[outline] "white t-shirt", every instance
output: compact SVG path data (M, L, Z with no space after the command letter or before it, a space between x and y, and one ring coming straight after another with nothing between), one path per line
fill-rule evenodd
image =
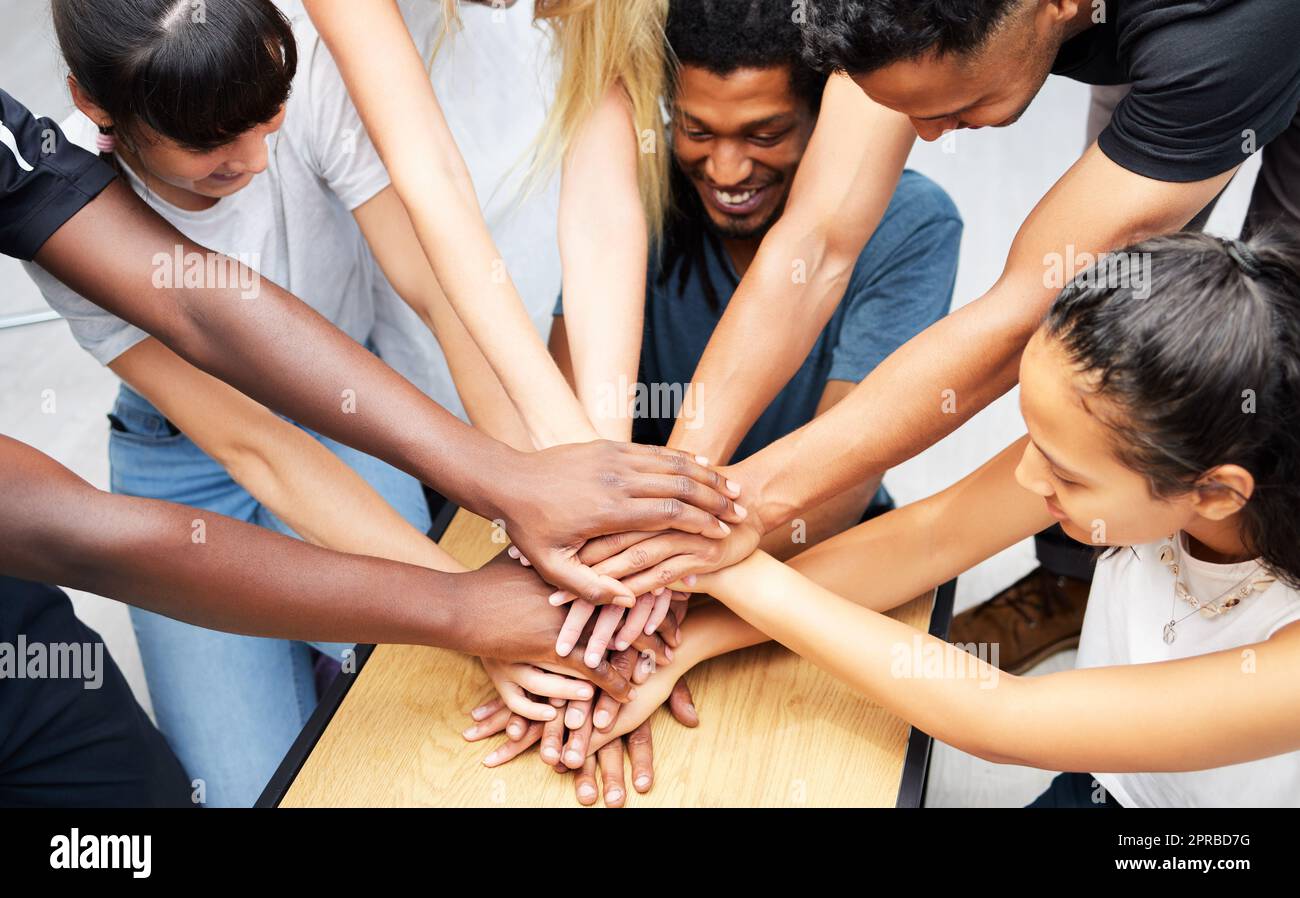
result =
M377 296L392 291L382 277L351 213L389 185L389 176L363 127L336 66L304 12L292 15L300 59L282 128L268 138L268 167L243 189L201 212L179 209L148 190L134 172L122 166L132 187L148 204L187 237L209 249L248 261L262 275L302 299L358 342L367 342L374 326ZM49 304L67 319L76 340L100 362L106 365L149 335L81 297L36 265L27 268ZM76 111L62 124L69 140L93 151L97 129L87 117Z
M1197 612L1176 624L1176 640L1170 645L1163 640L1163 627L1170 619L1175 577L1159 559L1161 542L1120 550L1098 562L1085 615L1076 666L1082 668L1163 662L1237 648L1268 640L1277 630L1300 619L1300 593L1278 581L1261 593L1254 593L1226 614L1207 618ZM1251 762L1194 772L1124 773L1093 773L1097 780L1125 807L1300 807L1300 751ZM1190 592L1203 601L1213 601L1259 569L1254 562L1225 565L1198 560L1188 553L1186 535L1182 533L1182 577ZM1179 621L1192 607L1179 599L1171 617Z

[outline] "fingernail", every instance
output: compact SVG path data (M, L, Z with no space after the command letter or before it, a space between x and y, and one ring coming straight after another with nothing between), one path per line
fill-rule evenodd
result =
M522 728L513 725L507 729L512 740L516 741L522 736Z
M573 645L566 642L558 642L556 648L557 654L562 657L566 657L573 650Z
M721 527L725 535L729 535L731 532L731 528L726 522L719 519L718 523Z
M608 724L610 720L610 714L602 709L594 714L593 725L598 729L604 729Z
M635 785L637 789L642 790L648 789L652 779L647 775L642 775L635 780Z
M489 766L498 762L501 757L501 750L495 750L485 758L484 763Z
M550 605L555 606L561 605L563 601L564 591L560 590L553 593L549 596L548 601Z
M594 693L591 689L584 687L578 690L579 698L584 700L592 698Z
M627 648L629 643L625 640L619 639L615 644L615 649L618 651L623 651Z
M584 715L582 711L578 709L571 708L566 713L565 722L567 729L576 730L583 724Z
M733 502L733 506L738 516L743 519L747 516L748 513L746 508L742 505L738 503Z
M683 578L683 582L686 586L691 587L695 586L697 579L697 575L691 574Z
M549 715L544 717L545 720L553 720L555 717L557 712L555 708L548 705L545 710L544 714Z
M570 751L565 756L566 764L575 768L581 764L582 759L578 752L574 751ZM594 798L594 788L592 791L592 795Z
M618 788L613 788L606 792L606 803L616 803L622 800L623 796L622 790Z
M700 455L696 455L695 459L697 463L703 466L707 466L711 463L707 457Z
M659 587L651 591L652 595L656 597L660 596L664 592L666 591L666 587Z
M471 727L463 731L462 736L466 739L471 741L476 734L477 728L475 727Z
M542 759L549 764L554 764L559 762L559 752L552 747L542 748L541 753Z
M741 491L740 485L734 481L727 479L726 484L729 491L737 495L739 495Z
M664 650L665 657L670 661L674 659L674 653L671 647L665 645Z
M481 706L471 711L471 717L475 720L482 720L486 714L487 706Z
M628 693L628 697L629 701L634 700L637 696L638 692L635 688L631 688Z
M587 801L594 801L596 797L596 791L594 787L588 784L584 784L579 787L578 792L580 798Z
M584 661L588 667L594 669L598 667L601 661L602 657L601 653L593 652L588 652L585 657Z

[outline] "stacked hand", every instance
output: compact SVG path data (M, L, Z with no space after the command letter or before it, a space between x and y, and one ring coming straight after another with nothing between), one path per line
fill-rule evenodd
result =
M565 618L547 652L510 655L502 645L485 654L484 666L499 695L473 711L464 737L472 742L504 733L507 738L484 759L488 767L505 763L537 744L542 761L562 772L574 771L579 802L591 805L597 798L596 770L600 771L607 806L621 806L626 796L623 772L624 739L632 762L634 788L645 793L653 782L652 747L648 717L665 700L678 721L692 727L699 723L686 683L670 671L650 676L673 658L687 610L687 596L668 587L687 575L713 571L745 559L758 545L762 532L743 507L732 501L740 492L737 483L703 466L704 460L653 447L618 447L617 463L670 467L679 499L657 500L659 517L646 528L586 534L585 538L566 541L558 554L565 576L580 570L585 580L581 597L567 588L551 592L545 605ZM505 555L519 563L514 569L534 594L541 580L531 572L533 551L518 537ZM603 487L621 483L624 476L643 478L633 490L664 489L655 475L625 473L599 477ZM500 579L505 561L499 558L484 569ZM699 505L713 503L717 518L704 513ZM553 570L557 556L553 545L549 553Z

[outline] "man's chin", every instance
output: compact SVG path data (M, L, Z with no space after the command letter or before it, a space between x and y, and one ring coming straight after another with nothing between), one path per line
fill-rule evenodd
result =
M712 214L708 216L712 229L717 235L725 239L734 240L751 240L763 237L770 228L776 216L771 213L759 213L738 218L732 217L720 218Z

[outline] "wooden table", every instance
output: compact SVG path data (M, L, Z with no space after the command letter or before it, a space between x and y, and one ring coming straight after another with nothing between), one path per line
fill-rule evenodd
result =
M679 726L663 708L653 718L655 784L647 796L629 789L628 806L919 806L930 738L773 642L716 659L692 670L688 678L702 722L695 730ZM543 765L534 750L493 771L482 766L481 759L498 740L470 744L459 735L469 722L468 711L492 695L492 687L476 659L443 650L408 646L358 647L362 663L355 673L340 675L258 801L261 806L547 806L576 807L572 777L559 775ZM491 540L488 522L459 510L439 543L467 567L482 565L503 547ZM946 635L954 583L896 609L893 616L915 627Z

